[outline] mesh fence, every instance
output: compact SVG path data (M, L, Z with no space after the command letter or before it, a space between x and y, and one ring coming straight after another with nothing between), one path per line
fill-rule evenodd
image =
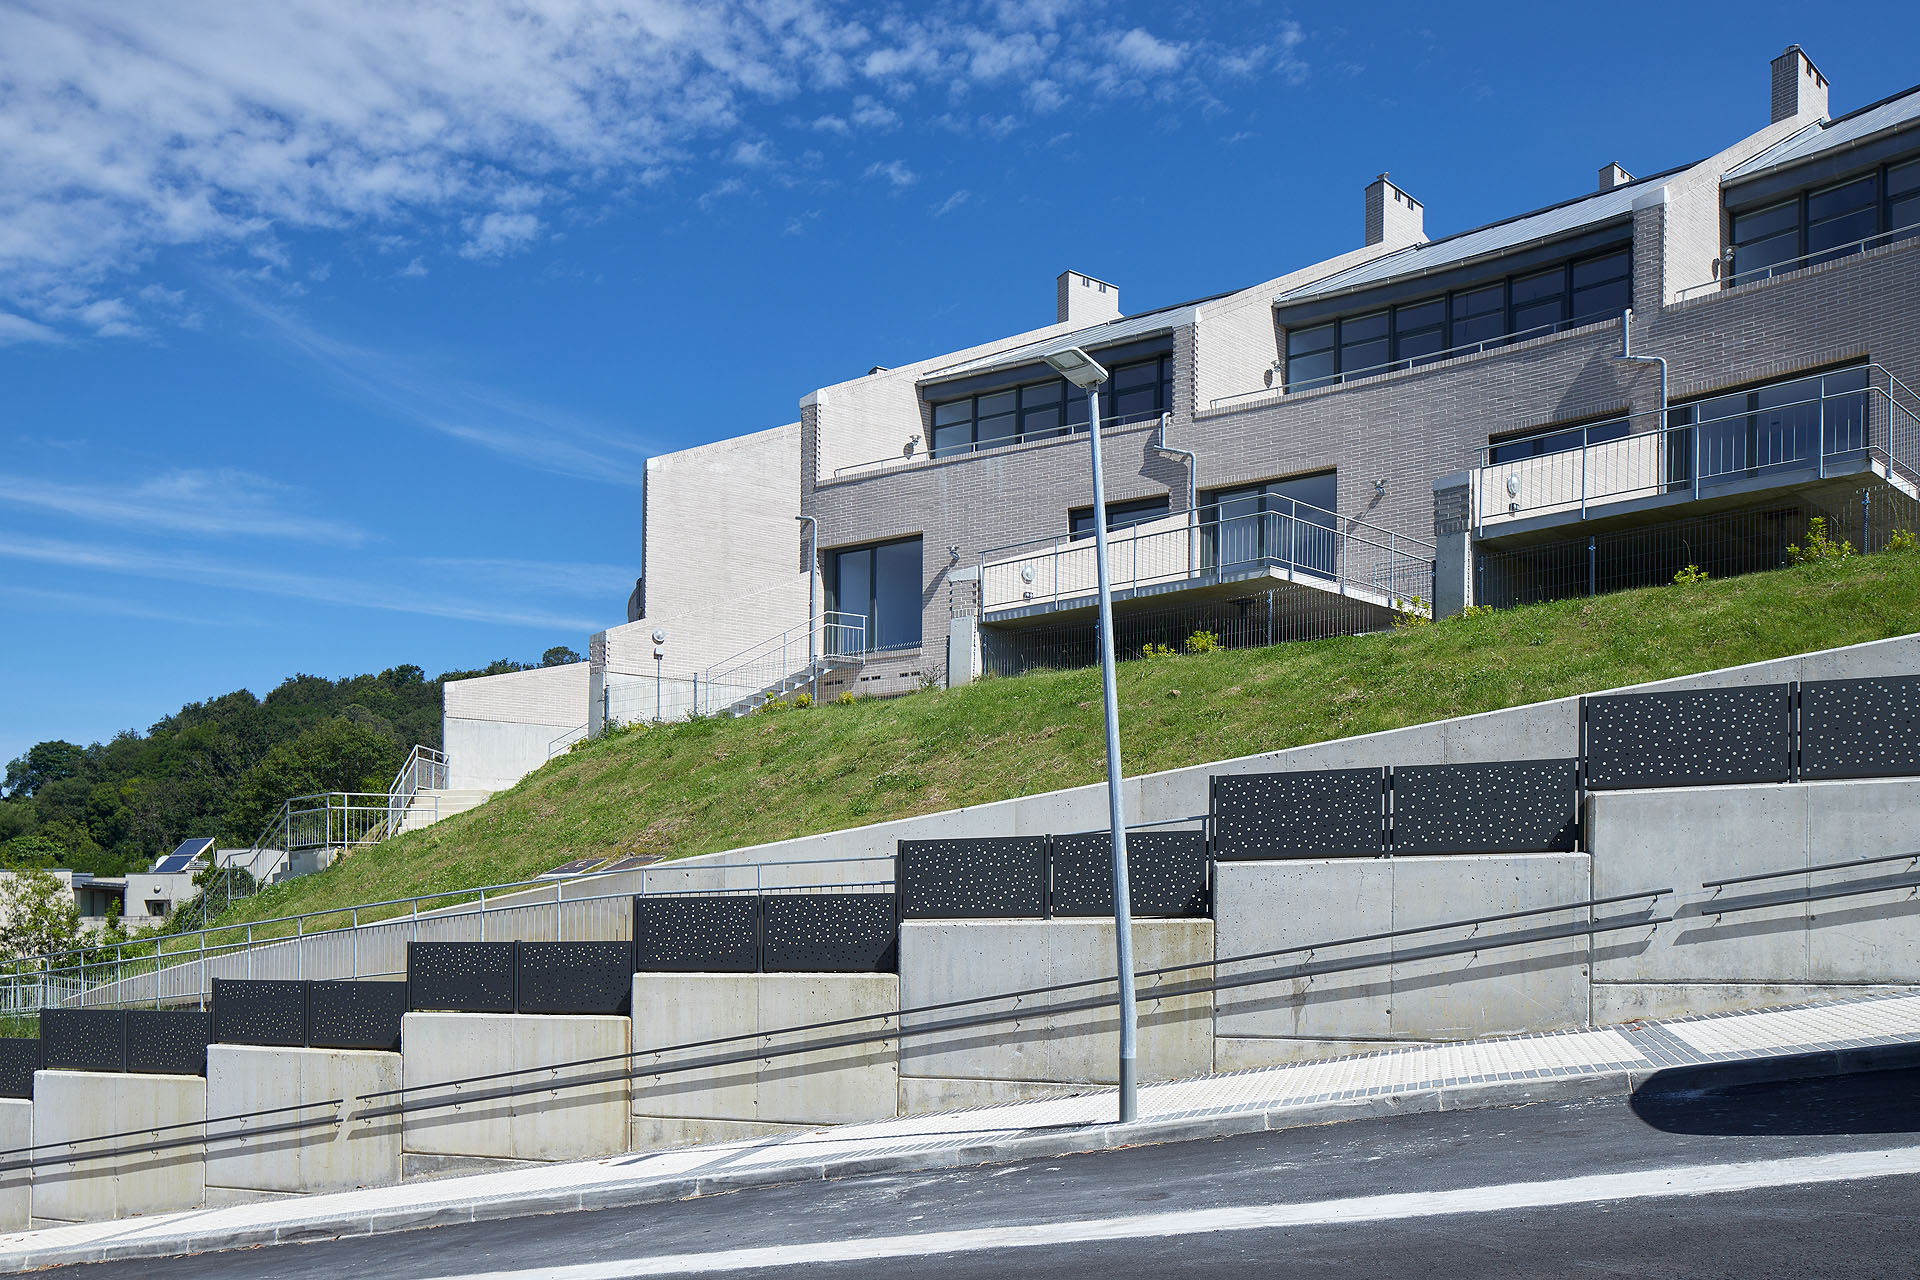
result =
M1691 564L1717 579L1779 568L1789 563L1789 548L1805 541L1812 519L1824 518L1829 538L1850 542L1856 551L1880 551L1897 532L1920 533L1920 502L1893 488L1877 487L1828 497L1800 495L1755 506L1697 516L1670 523L1508 549L1482 551L1477 562L1476 602L1501 607L1606 593L1673 582L1674 576Z

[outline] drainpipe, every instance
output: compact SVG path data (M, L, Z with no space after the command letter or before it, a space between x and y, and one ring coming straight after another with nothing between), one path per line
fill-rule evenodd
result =
M1668 427L1669 407L1669 372L1666 358L1658 356L1638 356L1631 352L1631 327L1634 312L1629 308L1623 312L1623 337L1622 352L1618 358L1624 361L1658 364L1660 368L1661 386L1660 430L1662 435L1661 447L1663 454L1667 447L1665 436ZM1698 498L1698 461L1696 448L1695 464L1693 470L1694 496Z
M1197 574L1197 502L1196 493L1197 455L1193 451L1169 446L1166 440L1166 433L1171 414L1164 411L1160 417L1155 447L1160 452L1182 457L1187 460L1187 511L1189 527L1189 577Z
M810 667L818 661L817 656L813 621L816 616L815 607L818 567L817 544L817 519L809 515L800 515L795 518L808 527L808 560L809 582L808 617L807 623L809 630L809 659Z

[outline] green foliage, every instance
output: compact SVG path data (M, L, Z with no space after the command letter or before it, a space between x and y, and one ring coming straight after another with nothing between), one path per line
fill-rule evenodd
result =
M1673 581L1674 585L1694 585L1708 581L1710 576L1707 572L1696 565L1690 563L1675 574Z
M1826 518L1817 516L1810 519L1804 547L1792 544L1786 549L1789 563L1795 565L1829 563L1847 559L1855 553L1850 540L1833 540L1828 536Z
M1176 656L1176 652L1171 646L1155 642L1148 642L1141 651L1144 658L1167 658Z
M1396 631L1426 627L1432 624L1431 612L1423 598L1416 597L1400 602L1400 610L1395 613L1391 625Z
M1456 617L1462 619L1471 619L1491 616L1496 612L1492 605L1471 605L1463 608L1461 612Z
M943 688L945 684L945 674L944 665L937 663L924 663L917 680L917 687L922 692L930 692Z
M577 664L583 660L576 651L567 646L553 646L544 651L541 657L540 666L544 668L565 665Z
M250 920L529 877L574 858L656 850L674 856L706 853L1097 782L1104 776L1100 672L1090 668L982 680L931 695L860 699L832 714L731 718L663 726L556 759L489 803L340 862L322 873L267 888L226 915L227 921ZM1262 752L1910 633L1920 612L1920 555L1873 555L1830 566L1716 579L1679 592L1668 586L1501 610L1474 620L1382 635L1330 638L1157 662L1122 662L1117 673L1123 757L1134 775Z
M287 798L330 791L385 791L393 774L405 760L409 745L365 715L356 716L350 714L327 720L272 748L236 783L222 829L229 840L241 844L254 838Z
M1215 652L1221 647L1217 633L1209 630L1200 630L1189 635L1182 646L1187 654L1206 654Z
M80 926L72 891L48 869L33 869L13 873L0 886L0 958L10 962L23 956L70 948L79 940Z
M798 709L810 708L815 705L813 696L809 692L801 691L793 698L793 706Z
M129 730L89 747L58 740L36 743L7 766L0 801L0 868L51 865L110 876L144 868L190 835L249 841L259 832L253 818L316 781L338 780L351 789L383 790L411 744L440 745L442 683L448 679L524 670L527 664L504 660L477 671L448 673L430 680L422 668L411 664L338 680L296 674L261 698L244 689L183 707L142 733ZM343 719L366 732L352 735L330 729L298 748L299 762L267 755ZM376 770L361 749L367 732L397 746L399 755L383 749ZM243 789L251 797L236 815L236 794ZM269 798L265 793L288 783L295 789Z
M843 690L834 700L837 706L853 706L857 700L854 694L849 690Z
M1917 540L1914 532L1907 529L1899 529L1894 531L1887 541L1884 550L1891 551L1910 552L1920 549L1920 540Z

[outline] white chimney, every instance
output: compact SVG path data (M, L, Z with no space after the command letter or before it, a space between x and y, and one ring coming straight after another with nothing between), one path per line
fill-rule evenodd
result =
M1057 276L1057 322L1081 327L1103 323L1121 318L1117 286L1068 269Z
M1420 243L1426 239L1423 228L1423 209L1420 203L1391 182L1387 173L1381 173L1365 190L1366 215L1365 242L1368 246L1383 244L1396 247Z
M1789 47L1771 62L1771 120L1776 123L1793 118L1825 119L1828 115L1828 83L1798 44Z
M1598 190L1604 192L1632 181L1634 176L1617 163L1612 163L1601 168L1598 175Z

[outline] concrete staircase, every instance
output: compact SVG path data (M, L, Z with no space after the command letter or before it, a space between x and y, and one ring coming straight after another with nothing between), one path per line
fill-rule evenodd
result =
M424 789L415 793L401 821L398 831L402 833L430 826L440 820L476 807L485 802L493 794L490 790L474 789Z

